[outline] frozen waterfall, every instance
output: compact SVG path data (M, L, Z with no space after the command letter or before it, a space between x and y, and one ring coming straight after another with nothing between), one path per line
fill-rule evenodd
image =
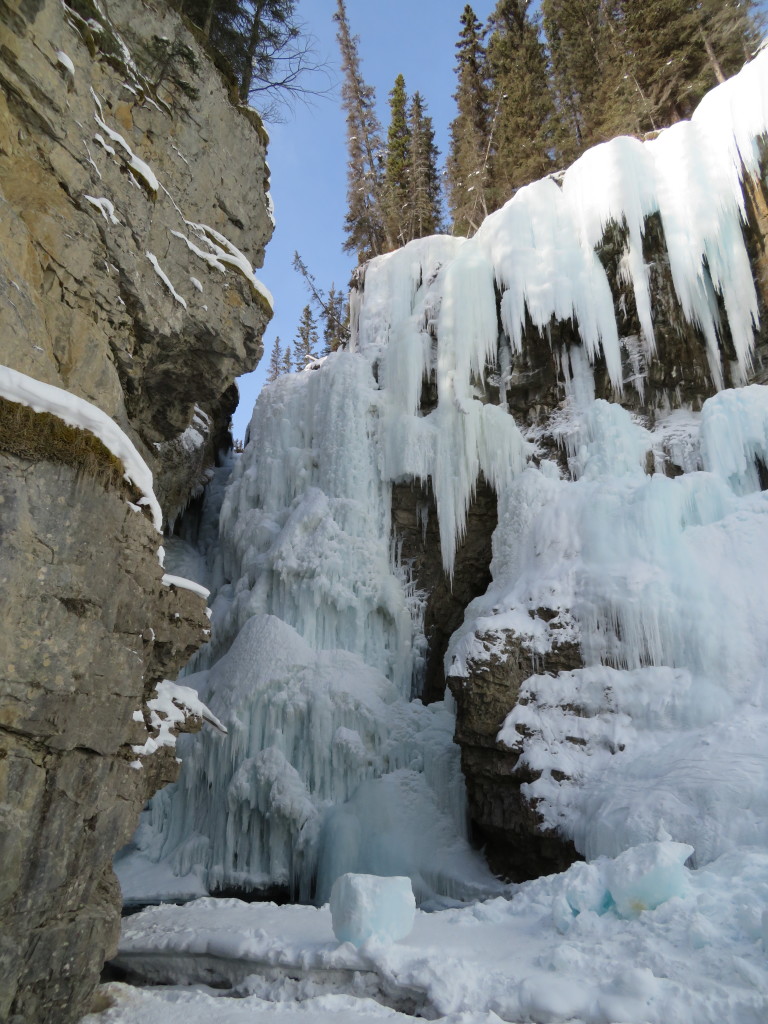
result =
M456 677L489 653L479 636L522 635L531 654L531 674L499 737L539 775L528 791L545 821L591 858L657 838L658 821L702 863L739 844L768 845L768 795L768 578L756 553L768 550L768 500L760 490L758 461L768 466L768 389L760 384L720 392L700 410L656 410L655 422L643 423L619 404L632 388L639 404L656 350L655 308L643 237L650 217L660 221L676 302L706 352L713 390L750 379L758 305L744 234L743 176L759 174L758 141L768 126L768 51L705 99L694 117L647 142L620 138L589 151L564 174L522 188L469 239L425 238L370 263L353 303L354 344L311 369L266 386L255 407L246 451L236 462L222 501L218 544L209 545L207 584L213 589L213 637L184 677L230 732L181 738L182 778L154 799L119 873L129 887L140 863L146 893L156 864L185 892L289 885L301 899L327 900L334 878L346 871L411 876L419 898L470 897L491 891L496 883L468 842L463 786L450 699L425 707L413 692L424 648L422 602L392 538L391 492L394 482L432 482L445 571L450 575L478 477L493 485L499 505L489 592L472 603L448 650L447 666ZM507 408L506 389L527 346L548 346L557 323L570 323L575 343L554 352L561 401L547 424L518 426ZM595 250L610 227L620 227L624 247L619 277L636 305L640 339L620 336L616 288ZM536 656L552 645L555 628L580 644L584 668L555 676L537 674ZM604 366L615 402L595 398L594 366ZM565 452L559 463L537 446L544 432ZM434 381L436 402L422 406L422 382ZM671 452L680 474L672 480L661 471ZM550 623L535 616L541 606L554 612Z

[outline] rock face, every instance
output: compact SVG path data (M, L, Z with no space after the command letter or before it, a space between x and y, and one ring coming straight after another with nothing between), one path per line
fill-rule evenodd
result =
M532 674L533 654L514 633L508 633L499 652L497 637L479 637L491 654L487 659L468 663L469 677L453 677L448 681L457 706L456 741L462 749L462 764L476 840L483 845L489 865L500 876L512 879L526 879L563 870L578 858L574 845L543 827L534 809L521 793L521 785L532 780L530 769L519 766L517 757L495 738L504 720L517 701L522 683ZM554 643L549 656L536 659L538 672L553 674L582 666L578 644L567 643ZM549 623L556 625L552 610L540 609L540 616L553 616Z
M232 105L227 84L176 15L161 2L111 0L108 10L90 0L0 0L0 363L83 398L114 418L152 468L165 519L171 522L205 481L236 400L232 380L258 362L270 297L252 275L271 233L264 132L255 113ZM204 601L191 591L164 585L158 551L162 539L121 477L121 465L96 441L83 458L58 420L2 401L0 411L0 569L5 683L0 699L0 1021L65 1024L86 1011L89 994L117 937L120 900L110 858L131 834L146 797L177 774L172 747L140 758L131 748L147 740L149 719L145 703L159 680L173 676L205 638Z

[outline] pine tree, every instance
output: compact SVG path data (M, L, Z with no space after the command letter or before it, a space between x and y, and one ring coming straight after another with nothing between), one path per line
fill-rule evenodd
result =
M385 220L388 239L400 246L410 239L405 225L408 216L409 186L408 180L411 157L411 132L407 115L407 107L408 99L403 75L399 74L389 95L390 111L390 121L387 138L384 193L385 197Z
M619 20L621 44L628 57L627 63L634 83L643 100L640 111L644 130L655 129L689 116L705 92L739 70L753 46L756 36L753 14L754 5L746 0L731 2L720 0L651 0L641 3L636 0L615 0Z
M560 163L569 163L588 147L611 137L620 131L637 132L641 128L634 114L638 106L632 82L627 74L624 50L616 45L617 19L616 5L608 0L542 0L543 23L550 55L554 88L557 100L560 130L556 139L557 156Z
M306 305L302 312L296 337L294 341L295 365L298 370L302 370L317 355L315 350L318 340L316 324L310 305Z
M460 37L456 45L458 86L454 97L459 112L450 127L450 147L447 164L448 200L453 222L453 231L458 234L472 234L490 210L489 134L490 130L489 101L486 62L482 27L471 6L467 3L462 14Z
M335 290L335 285L331 284L325 303L320 312L320 316L323 324L323 354L326 355L336 350L348 341L349 335L349 329L348 325L349 313L348 306L345 302L344 292Z
M280 376L283 371L283 355L279 336L274 339L275 341L271 352L266 381L270 383L274 381Z
M345 220L345 251L355 252L360 263L393 247L387 236L384 211L383 157L380 126L375 110L375 94L373 88L364 82L361 72L357 38L351 35L344 0L337 0L337 9L333 17L338 26L337 37L340 48L344 81L342 87L342 105L346 114L348 157L348 208Z
M292 372L294 368L291 344L287 344L283 353L282 362L282 373L287 374Z
M442 217L441 208L441 182L437 167L438 151L434 141L434 132L431 119L426 113L426 106L420 94L415 92L408 113L410 141L410 155L407 182L408 189L407 228L408 239L418 238L437 233L441 230Z
M499 0L489 20L490 36L487 53L492 88L491 99L494 112L492 127L492 159L493 206L500 207L518 187L541 177L553 169L552 154L554 139L554 104L550 90L546 53L539 39L538 27L530 19L531 0Z

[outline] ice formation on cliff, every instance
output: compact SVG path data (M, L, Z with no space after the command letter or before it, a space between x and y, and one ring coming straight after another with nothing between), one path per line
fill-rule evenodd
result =
M674 412L649 432L619 405L595 399L592 365L602 357L617 398L624 392L628 342L619 336L611 287L594 248L612 222L627 232L622 277L635 293L646 363L655 357L654 315L642 245L647 218L659 215L682 316L700 331L715 388L722 386L721 340L730 339L735 357L731 379L745 380L751 365L757 300L743 234L742 174L757 172L757 139L768 127L768 52L705 100L690 123L678 124L650 142L621 138L586 153L563 177L525 186L470 239L426 238L370 263L353 311L354 343L306 372L282 378L264 390L254 410L248 447L234 469L221 509L220 546L208 552L215 636L185 678L230 731L178 743L186 762L180 782L156 797L136 840L143 857L172 864L177 875L203 871L208 887L294 884L300 896L326 899L334 878L345 871L410 875L418 896L473 895L492 883L466 844L461 782L450 703L424 707L411 697L421 655L419 603L391 540L391 489L393 482L430 479L436 501L444 566L450 574L476 482L481 473L499 496L490 589L470 607L446 659L456 676L483 653L476 634L514 630L534 653L552 643L552 627L529 613L542 606L557 611L559 632L580 642L585 668L555 678L532 675L525 685L530 702L515 709L500 735L542 775L529 789L545 817L592 857L654 839L659 817L675 841L690 842L700 863L742 843L768 843L765 665L768 661L768 584L754 553L768 547L768 504L758 489L756 458L768 464L768 402L763 386L724 392L706 403L701 414ZM572 321L582 342L561 357L565 393L559 433L569 457L569 480L547 459L525 466L533 449L507 411L504 381L531 325L545 338L552 321ZM645 469L665 436L688 472L674 480ZM482 389L489 365L500 368L500 403L485 402ZM432 376L437 389L435 408L420 408L421 384ZM642 394L642 373L630 382Z

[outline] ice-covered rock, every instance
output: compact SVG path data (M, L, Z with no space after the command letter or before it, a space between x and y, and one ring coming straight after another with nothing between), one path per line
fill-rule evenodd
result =
M386 877L372 875L347 873L337 879L331 891L330 904L334 934L342 942L350 942L357 947L370 940L386 943L402 939L409 935L413 927L415 914L415 900L409 878L400 876Z

